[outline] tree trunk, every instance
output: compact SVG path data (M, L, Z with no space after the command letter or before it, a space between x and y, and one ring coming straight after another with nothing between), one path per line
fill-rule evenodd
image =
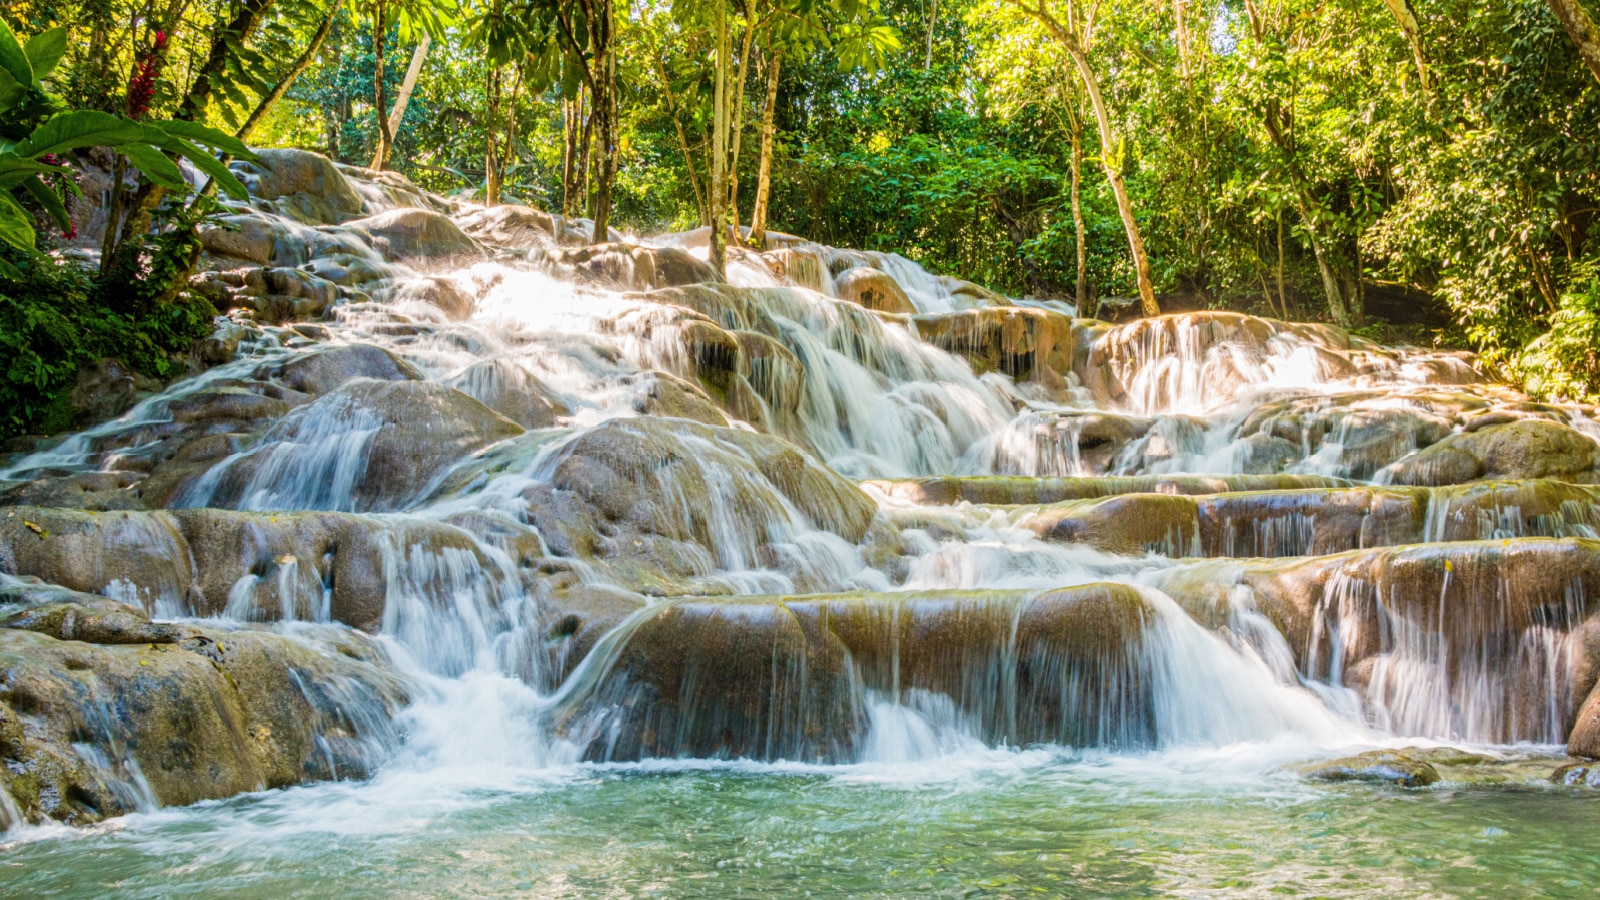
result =
M778 91L781 57L772 51L769 45L766 98L763 113L760 150L759 154L757 190L752 213L750 244L757 249L765 249L769 199L770 195L770 173L775 133L775 109Z
M374 63L374 113L378 129L378 142L372 168L380 168L388 154L388 148L392 143L392 132L389 126L388 112L389 106L385 74L386 40L388 25L388 7L386 2L379 2L373 33Z
M738 165L742 150L742 135L744 122L745 94L754 27L747 24L744 34L733 89L726 101L730 104L730 123L731 147L728 169L728 207L732 241L737 245L743 244L738 207Z
M669 114L672 119L691 186L697 205L699 223L703 226L709 225L709 212L703 186L693 160L693 153L678 113L677 99L672 90L670 77L658 57L654 62L663 87L663 94L667 101Z
M1172 6L1175 19L1175 33L1179 63L1181 77L1187 82L1192 74L1190 59L1191 55L1191 43L1187 19L1187 0L1172 0Z
M1127 236L1135 265L1137 282L1143 316L1160 315L1160 308L1155 296L1148 258L1122 174L1118 165L1119 157L1108 111L1099 89L1098 82L1085 52L1074 41L1068 49L1084 82L1094 110L1100 135L1105 172L1110 183Z
M712 181L711 204L710 263L719 274L726 275L726 222L725 215L727 196L726 154L728 133L727 86L730 45L726 9L720 0L717 4L715 31L716 43L713 102Z
M1339 287L1335 273L1324 252L1321 241L1318 236L1315 221L1307 207L1303 203L1297 206L1302 218L1305 223L1324 289L1331 317L1338 326L1348 329L1353 324Z
M1078 317L1097 318L1097 304L1089 299L1087 288L1086 228L1081 206L1080 189L1082 161L1081 122L1075 115L1072 122L1071 147L1071 171L1070 200L1075 233L1076 261L1075 304Z
M260 121L287 92L310 65L320 51L337 18L343 0L334 0L325 17L319 25L305 50L256 107L236 132L236 137L244 141Z
M498 150L502 70L500 66L490 65L486 80L486 103L485 202L487 206L493 207L499 204L501 177Z
M928 21L926 40L925 60L923 69L925 73L930 70L934 44L935 29L937 18L937 0L931 0Z
M574 215L579 216L585 215L589 210L591 187L591 161L593 145L594 117L594 96L592 91L582 94L579 112L582 122L578 155L577 186L579 190Z
M370 168L380 171L386 166L389 154L393 151L394 137L401 124L424 63L431 41L430 35L425 31L414 51L393 107L387 118L380 120L384 125L379 146Z
M576 216L583 205L581 161L582 142L585 129L582 111L584 90L581 85L574 99L562 102L564 138L562 214L569 218Z
M224 75L230 51L229 42L242 43L271 8L273 0L245 0L230 22L214 34L207 56L173 118L181 120L202 121L216 81Z
M1412 51L1421 87L1424 93L1431 96L1432 92L1432 84L1426 60L1425 47L1423 43L1420 24L1407 0L1384 0L1385 5L1394 17ZM1551 0L1553 5L1560 0Z
M1285 285L1284 262L1285 258L1284 247L1284 234L1281 207L1277 214L1277 251L1276 284L1279 302L1286 322L1289 317L1288 300Z
M1600 30L1577 0L1548 0L1550 8L1562 25L1584 61L1596 78L1600 80Z
M597 119L599 134L598 156L595 161L597 178L592 217L594 224L592 236L595 243L605 242L609 236L609 220L612 198L612 188L617 168L617 112L615 75L614 18L612 0L601 0L596 5L599 20L591 24L596 76L592 118Z

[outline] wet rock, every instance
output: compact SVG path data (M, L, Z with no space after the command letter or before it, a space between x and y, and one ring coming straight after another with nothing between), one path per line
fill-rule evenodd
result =
M361 216L363 209L362 199L331 160L321 154L295 149L258 149L256 162L235 162L231 166L254 198L265 202L274 210L302 222L310 224L336 224Z
M1228 312L1210 311L1172 314L1136 320L1105 331L1094 343L1091 353L1079 359L1078 374L1100 402L1131 406L1142 412L1154 412L1175 402L1206 408L1231 400L1243 387L1256 381L1255 371L1272 351L1304 347L1315 356L1324 374L1336 377L1355 372L1343 353L1349 346L1348 336L1334 328L1312 328ZM1159 365L1159 361L1174 354L1183 360L1184 366ZM1199 370L1199 379L1180 384L1181 379L1194 379L1193 371Z
M242 387L223 386L197 392L171 402L168 406L174 421L185 423L219 419L227 419L237 423L281 417L298 404Z
M77 421L88 423L103 421L121 415L138 402L158 391L162 386L159 381L140 374L116 359L104 358L79 370L76 382L68 398Z
M545 463L549 480L521 489L536 526L554 555L630 565L613 571L614 582L641 592L662 580L677 583L726 571L766 567L791 571L798 582L816 586L828 573L808 569L812 561L785 548L814 529L857 544L875 515L877 507L852 484L777 437L731 428L718 428L680 418L642 417L612 420L572 436ZM438 499L477 489L502 472L521 472L554 436L541 431L493 449L453 471L433 493Z
M448 320L459 321L469 318L474 306L473 298L457 284L454 279L447 277L422 277L405 282L396 290L394 298L397 303L418 303L433 307L441 312Z
M582 247L592 243L593 221L585 218L571 218L523 206L501 204L491 208L473 208L455 217L467 234L489 245L517 249L536 247ZM609 229L608 242L619 242L623 236L615 229Z
M362 511L402 508L446 468L488 445L522 433L525 429L461 392L435 382L408 380L380 381L358 377L285 417L258 451L233 461L215 486L209 505L232 507L265 493L297 498L289 506L326 508L337 502ZM295 484L292 479L306 479L307 466L341 467L343 481L337 485ZM335 468L326 468L324 474L310 479L332 478ZM342 497L314 493L336 488Z
M809 248L801 247L771 249L760 254L761 259L774 276L796 286L828 294L832 281L828 266L819 253Z
M174 625L152 623L143 610L101 597L83 594L79 600L68 602L52 602L35 605L0 619L0 629L15 629L36 632L64 641L80 641L97 644L168 644L177 640L179 632ZM0 595L13 593L0 590Z
M220 216L214 224L201 225L197 230L204 251L218 262L218 267L230 268L229 263L241 264L270 265L276 263L294 263L288 248L280 251L279 243L285 232L282 226L256 213Z
M439 259L481 256L483 250L446 215L432 210L416 208L391 209L348 224L352 227L361 229L373 237L374 246L389 259Z
M1600 758L1600 684L1596 684L1578 708L1574 725L1568 737L1567 752L1574 756L1592 759ZM1591 650L1590 659L1595 658Z
M366 378L384 381L421 380L423 376L414 366L382 348L366 344L349 344L322 349L292 357L281 363L256 369L255 377L275 379L295 391L315 396L328 394L352 379Z
M944 279L950 294L952 304L957 309L979 309L987 307L1012 306L1010 299L999 293L972 282L953 278Z
M1390 784L1403 787L1425 787L1440 781L1439 773L1430 763L1413 758L1402 751L1381 750L1368 752L1319 764L1306 773L1307 777L1316 780L1334 782L1357 781L1378 784Z
M555 424L557 417L569 415L570 411L565 403L525 367L509 359L493 359L474 364L447 380L451 386L478 400L491 409L527 429L547 428Z
M0 506L30 506L59 507L94 511L129 510L145 509L146 505L138 488L141 479L138 473L124 472L92 472L61 476L46 475L0 491Z
M1136 660L1150 612L1138 590L1122 585L1090 585L1051 592L928 592L674 601L634 618L610 667L592 673L561 718L568 734L606 733L611 739L591 744L591 754L608 759L685 756L830 761L854 759L866 735L867 711L856 704L863 690L885 692L911 705L946 698L986 741L1019 744L1050 742L1074 746L1145 746L1157 738ZM997 697L988 678L1001 677L1015 689Z
M852 302L874 311L899 314L914 314L918 311L901 286L887 273L868 267L856 267L840 273L834 280L835 293L840 299Z
M0 628L0 666L8 675L0 689L0 753L7 761L0 782L26 820L84 824L133 811L148 799L163 805L177 805L333 777L363 777L374 770L395 737L388 718L405 700L405 690L389 672L378 649L349 632L324 632L324 646L265 632L235 632L200 628L179 644L104 645L60 640L30 631ZM332 641L352 648L350 654L332 651Z
M1568 787L1583 787L1600 789L1600 766L1589 764L1569 764L1560 767L1552 773L1549 779L1551 783Z
M1417 734L1459 733L1463 739L1486 743L1556 742L1582 736L1580 699L1600 667L1600 641L1585 640L1592 614L1581 599L1600 590L1600 544L1588 539L1523 538L1368 549L1323 557L1217 565L1205 563L1163 571L1154 581L1200 621L1213 623L1239 609L1263 615L1279 630L1302 678L1340 682L1373 706L1387 709L1395 731ZM1579 739L1573 753L1587 746Z
M1600 445L1568 426L1540 419L1523 419L1450 436L1420 452L1399 461L1389 471L1392 481L1401 484L1454 484L1479 478L1506 479L1556 478L1584 483L1596 481L1596 466L1600 464Z
M891 496L919 504L946 505L964 502L987 505L1044 504L1133 493L1191 495L1227 492L1343 486L1351 484L1340 479L1321 476L1286 474L1271 476L1148 475L1109 477L1061 477L1039 478L1008 476L942 476L897 480L872 480L864 483Z
M339 289L337 285L302 269L282 267L265 267L244 270L239 273L204 273L202 285L219 309L242 308L255 312L257 320L271 325L323 317L339 298Z
M1054 506L1025 520L1022 524L1042 539L1070 543L1086 544L1109 552L1131 554L1153 552L1172 557L1196 555L1201 547L1196 502L1192 498L1154 494L1130 494L1099 500L1076 501Z
M924 341L967 359L976 372L1000 371L1019 380L1030 379L1050 385L1064 385L1064 376L1073 370L1080 350L1074 320L1059 313L1033 308L994 307L948 313L916 315L913 319L917 332Z
M182 604L195 580L187 545L175 518L165 512L94 512L36 507L13 507L0 511L0 551L11 560L17 574L37 577L43 581L86 593L108 596L153 611L159 603Z
M702 390L684 380L665 372L653 371L639 376L648 383L642 395L635 405L636 410L643 415L666 416L682 418L718 427L727 427L729 423L726 417Z
M653 289L719 283L724 281L709 264L676 247L644 247L621 243L603 243L552 252L548 259L553 274L579 283L600 285L622 290L648 291Z

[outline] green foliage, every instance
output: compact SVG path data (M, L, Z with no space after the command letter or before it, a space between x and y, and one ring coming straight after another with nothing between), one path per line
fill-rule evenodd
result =
M10 252L16 276L0 275L0 371L0 437L26 433L50 433L71 426L72 410L67 400L80 367L106 357L117 358L139 373L163 379L184 372L184 355L193 341L208 333L216 312L204 298L185 293L161 304L137 303L175 263L173 256L189 252L182 245L159 240L144 254L152 269L147 276L130 278L122 271L105 280L95 279L82 267L44 255L29 257Z
M1559 308L1550 318L1550 330L1534 339L1522 350L1514 354L1508 364L1509 372L1523 381L1530 394L1541 399L1593 403L1600 402L1600 276L1591 263L1574 283L1573 289L1562 296Z

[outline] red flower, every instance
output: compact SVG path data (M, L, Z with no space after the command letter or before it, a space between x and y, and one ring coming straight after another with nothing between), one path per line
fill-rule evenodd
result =
M155 83L158 77L163 54L167 46L167 34L157 30L151 47L137 63L127 91L127 110L130 118L138 119L147 112L154 93Z

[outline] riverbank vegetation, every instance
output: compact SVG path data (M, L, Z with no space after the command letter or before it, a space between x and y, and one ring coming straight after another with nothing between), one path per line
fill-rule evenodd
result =
M67 37L49 86L64 108L201 124L258 145L313 148L345 163L398 170L429 189L489 202L522 203L640 233L728 223L736 240L761 246L768 228L838 245L903 252L929 268L1017 294L1077 301L1082 314L1148 314L1159 309L1226 307L1288 318L1323 320L1385 338L1385 322L1421 323L1406 336L1466 343L1539 396L1600 400L1600 243L1595 232L1600 185L1600 52L1593 11L1578 0L837 0L17 0L3 14L22 39L61 28ZM146 177L124 200L148 212L172 186Z

